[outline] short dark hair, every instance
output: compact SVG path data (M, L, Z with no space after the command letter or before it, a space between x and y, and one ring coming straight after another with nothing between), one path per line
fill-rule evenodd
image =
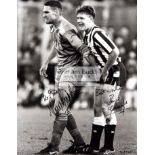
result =
M81 6L77 8L76 13L76 14L81 13L85 13L92 16L94 19L96 14L95 10L92 6L86 5L85 6Z
M56 7L62 10L62 6L60 2L57 0L49 0L51 1L46 1L44 4L45 6Z

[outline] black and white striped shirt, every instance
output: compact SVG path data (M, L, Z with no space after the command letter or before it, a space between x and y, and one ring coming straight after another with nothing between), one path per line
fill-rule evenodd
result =
M97 64L100 68L104 67L109 57L109 55L116 46L113 42L106 34L104 30L100 28L95 25L94 24L94 28L93 26L92 28L89 32L89 33L84 35L84 43L91 48L92 51L94 55L95 60ZM118 63L119 62L115 61L114 65L117 65Z

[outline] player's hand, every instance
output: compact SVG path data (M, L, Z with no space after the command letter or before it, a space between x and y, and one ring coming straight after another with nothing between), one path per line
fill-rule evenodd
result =
M103 71L101 75L101 79L104 83L105 82L108 76L109 72L107 71Z
M48 76L46 72L48 67L48 65L44 64L43 64L40 69L40 75L46 78Z

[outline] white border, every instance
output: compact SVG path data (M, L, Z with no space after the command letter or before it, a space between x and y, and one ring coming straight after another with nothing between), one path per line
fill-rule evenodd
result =
M154 35L155 33L155 11L154 13L155 7L153 1L143 1L139 0L138 3L138 16L137 20L138 26L137 31L138 29L138 83L138 105L137 103L138 111L138 120L137 118L138 126L138 155L154 154L154 148L155 126L155 118L154 113L155 115L154 108L155 104L154 99L155 93L154 88L155 73L154 75L155 69L154 70L155 63L155 53L154 49L155 41Z
M0 14L1 25L0 28L0 54L1 56L0 63L0 110L1 108L0 115L0 140L1 144L0 145L1 149L0 150L1 154L10 154L12 155L17 154L17 101L17 96L16 92L17 84L17 35L17 1L2 1L0 5L1 5Z
M155 131L154 124L155 120L154 113L154 104L155 106L154 98L155 94L154 87L154 83L155 78L154 74L155 70L154 68L155 64L152 62L155 62L154 50L155 40L154 34L155 34L155 19L154 14L155 6L153 2L149 1L144 1L138 0L138 16L137 20L138 28L137 26L138 34L138 105L138 133L138 155L154 154L154 143ZM1 103L0 110L1 108L0 117L1 126L0 128L1 154L10 154L12 155L17 154L17 114L16 101L17 93L16 95L17 67L17 33L17 1L2 1L1 3L0 16L1 21L0 34L1 38L0 42L1 52L0 69L1 73L0 80L0 95Z

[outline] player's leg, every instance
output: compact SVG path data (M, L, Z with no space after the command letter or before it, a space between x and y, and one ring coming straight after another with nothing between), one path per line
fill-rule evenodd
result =
M117 125L117 121L115 113L112 113L111 115L111 119L109 123L105 125L104 134L105 135L104 140L104 145L105 146L101 147L100 152L102 152L106 154L115 152L114 146L113 142L114 144L115 130Z
M73 115L70 113L68 116L67 126L66 127L70 134L74 140L74 143L77 145L84 145L85 143L78 128L75 120Z
M49 152L51 153L54 152L59 152L59 147L61 140L61 138L63 134L65 128L67 124L67 114L64 113L66 112L61 112L63 113L57 113L53 126L53 129L51 141L51 148Z
M74 97L76 92L76 88L73 83L69 82L60 82L59 87L58 94L60 98L55 104L54 108L54 112L58 115L56 115L59 119L59 128L57 123L56 130L56 131L54 134L54 130L53 131L53 138L56 134L57 139L59 142L60 144L60 138L61 140L60 134L61 136L63 132L65 127L66 127L73 138L74 140L74 145L62 152L65 153L75 153L78 151L79 147L83 147L83 145L85 145L84 141L77 127L75 120L73 116L70 112L69 109L69 105ZM63 126L61 125L65 123L66 123L65 126ZM57 132L57 129L62 131ZM58 101L60 101L61 99L62 103ZM55 141L54 139L53 142ZM54 129L54 126L53 128ZM51 142L52 144L52 141Z
M57 92L55 95L55 102L53 107L52 105L52 112L56 114L56 118L54 123L52 136L51 145L51 150L58 150L58 146L59 146L62 134L66 126L73 139L74 139L74 144L71 150L69 149L69 152L67 152L68 150L67 150L63 153L73 153L77 152L79 149L85 145L84 141L78 129L74 118L73 115L69 114L68 113L69 110L68 109L69 105L74 97L77 89L72 82L68 82L63 79L63 74L65 74L65 72L58 72L57 70L57 76L56 80L61 82L57 83L58 87Z
M97 153L99 152L100 142L101 137L103 129L104 129L106 122L105 123L105 118L102 111L102 101L100 96L98 95L101 90L100 91L100 86L98 86L95 88L94 97L95 97L94 102L95 100L94 105L94 117L92 125L92 129L91 136L90 145L87 145L83 151L83 153L88 154L93 153Z
M59 146L63 132L67 124L68 117L67 108L68 110L69 101L69 97L66 91L64 91L66 87L61 87L61 84L59 84L59 88L58 88L56 93L54 95L54 102L51 103L54 105L51 105L52 109L52 111L55 115L56 116L54 121L51 142L47 148L41 150L38 154L42 154L46 153L53 154L57 154L59 151Z
M80 145L78 146L83 145L85 144L85 143L81 134L77 126L75 119L70 110L69 108L68 111L68 118L67 125L66 127L68 131L72 137L74 141L75 146L76 145ZM82 87L74 86L71 87L70 85L70 91L71 91L73 92L74 90L74 94L72 96L70 103L70 105L74 105L73 104L80 94L81 88ZM71 92L70 93L71 95Z
M98 86L95 91L95 96L94 111L94 118L92 126L92 133L91 138L90 145L92 149L98 151L99 149L101 136L102 134L102 132L105 126L105 118L102 111L102 102L101 98L98 94L100 90L100 86Z
M56 149L58 149L61 139L61 137L66 126L67 126L68 118L68 110L70 102L74 95L75 91L75 86L68 82L60 82L59 85L58 92L56 97L55 102L53 109L54 109L54 113L56 114L56 118L54 123L52 137L51 142L52 146Z
M103 87L104 93L102 95L102 99L103 103L102 108L105 118L106 118L105 133L104 145L100 150L100 152L102 152L106 154L114 152L114 148L113 144L114 140L116 125L117 125L117 121L116 116L113 110L115 103L117 100L120 92L120 88L121 87L112 85L106 84L104 84Z
M63 73L62 74L60 79L61 83L67 85L67 88L65 90L68 95L69 101L69 107L71 107L79 95L80 91L80 87L78 87L78 85L77 81L81 80L76 76L77 75L72 73L77 72L79 72L80 67L67 67ZM73 146L71 146L62 152L64 153L76 153L74 152L78 150L75 149L79 147L77 146L81 146L85 145L84 141L79 130L78 129L76 122L74 118L69 109L68 110L68 116L67 125L66 127L72 137L74 141L72 145Z
M109 124L105 125L105 132L104 136L105 134L104 141L104 145L100 150L100 152L112 153L115 152L113 143L114 141L115 131L117 123L117 120L114 112L112 115L111 113L111 120Z
M72 145L68 148L63 151L63 153L75 153L80 151L80 147L81 149L84 145L85 147L85 143L81 134L78 128L74 117L71 113L69 109L69 107L67 110L68 118L66 127L68 131L72 137L74 141ZM80 89L72 84L73 83L67 82L68 87L67 92L67 93L70 97L69 96L70 102L71 105L72 103L76 99L75 94L77 97L77 94L79 90Z
M75 153L73 154L80 153L83 148L85 145L85 143L78 128L75 120L73 115L70 113L68 116L67 124L66 127L72 137L74 141L71 141L72 143L73 144L66 149L61 152L64 154L70 154Z
M102 108L103 110L104 115L106 118L105 135L105 144L100 150L100 152L103 152L103 154L108 154L114 152L114 148L113 143L114 141L115 131L117 123L116 115L114 113L113 109L116 102L120 93L120 86L123 86L123 82L122 84L121 80L126 80L124 79L120 79L124 77L120 74L123 73L124 69L121 70L122 67L119 65L115 65L117 66L114 66L109 70L109 74L105 82L104 84L103 82L103 88L104 92L102 96L103 104Z

